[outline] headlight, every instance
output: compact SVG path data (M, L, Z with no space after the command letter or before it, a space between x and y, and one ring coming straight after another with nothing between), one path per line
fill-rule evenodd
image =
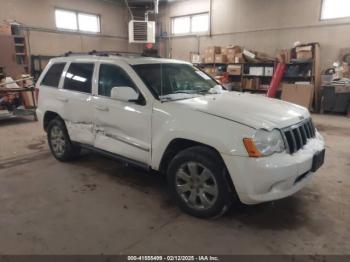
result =
M249 155L249 156L254 157L269 156L275 153L279 153L284 151L285 149L284 142L280 131L276 129L275 129L271 131L262 130L258 130L255 135L251 138L244 139L244 143Z

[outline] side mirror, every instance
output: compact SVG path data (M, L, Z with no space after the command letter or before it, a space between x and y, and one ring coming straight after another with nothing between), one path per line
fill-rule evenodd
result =
M126 87L113 87L111 91L111 98L117 100L128 102L128 101L137 100L139 97L139 95L133 88L124 86Z

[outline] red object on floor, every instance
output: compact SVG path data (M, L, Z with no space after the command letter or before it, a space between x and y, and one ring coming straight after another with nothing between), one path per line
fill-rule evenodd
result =
M278 63L269 87L268 91L267 96L271 98L275 98L276 96L277 91L279 87L285 72L287 66L283 63Z
M226 72L224 72L222 77L221 78L221 83L224 84L228 84L230 82L229 79L229 74Z

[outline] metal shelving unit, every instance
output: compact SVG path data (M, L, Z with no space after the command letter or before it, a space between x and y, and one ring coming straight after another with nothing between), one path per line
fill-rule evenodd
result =
M268 85L272 78L272 76L260 75L251 75L246 72L249 72L249 67L273 67L275 71L275 66L276 66L275 62L262 62L256 63L250 62L246 62L244 63L205 63L197 64L195 65L199 67L202 69L210 67L215 68L222 67L222 71L226 73L228 65L234 65L241 66L241 73L238 75L229 75L230 82L233 83L233 89L237 91L245 92L252 91L250 92L262 93L267 92L267 88L261 89L262 88L252 89L248 89L244 87L244 83L245 79L259 78L263 84Z

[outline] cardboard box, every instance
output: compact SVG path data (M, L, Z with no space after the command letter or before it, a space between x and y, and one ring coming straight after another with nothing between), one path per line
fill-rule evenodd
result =
M216 54L215 57L215 63L227 63L227 56L225 55L220 54Z
M308 60L313 58L312 47L313 46L302 46L300 47L296 47L296 51L297 59L304 60Z
M282 84L282 94L281 99L285 101L286 101L303 106L309 109L311 108L313 99L314 91L314 85L310 84L284 84L286 83Z
M250 67L249 70L249 75L256 76L263 76L264 74L264 67Z
M255 89L260 89L261 79L259 78L254 78L253 83Z
M227 50L226 49L227 54L235 55L241 53L242 53L242 48L239 46L230 46L226 48Z
M20 93L23 100L23 103L26 109L30 109L34 107L35 104L31 92L22 92Z
M243 88L253 90L259 89L260 87L260 79L258 78L245 78L243 81Z
M336 94L343 93L350 93L350 86L340 85L341 86L336 86L334 87L334 91Z
M255 52L255 59L256 59L261 62L274 62L275 60L275 58L270 56L271 55L261 52Z
M221 54L227 56L227 59L229 63L239 63L234 61L236 61L235 55L241 55L242 51L242 48L240 46L236 46L230 45L231 46L223 47L221 49Z
M244 55L249 58L254 59L256 58L256 54L248 50L244 49L243 52Z
M227 68L227 73L230 75L241 75L242 67L241 65L228 65Z
M227 58L228 63L233 63L231 64L235 63L235 55L229 54L228 53Z
M265 84L261 84L259 89L262 90L266 90L266 92L269 88L269 85Z
M276 56L276 57L278 61L278 62L283 63L290 63L291 59L291 50L289 49L286 49L278 51L277 55Z
M253 89L253 79L244 79L243 82L243 88L248 89Z
M350 68L348 63L344 62L343 65L342 64L344 74L349 74L350 72Z
M313 58L312 52L308 51L299 51L301 52L297 52L297 59L302 60L308 60Z
M212 75L213 71L212 73L212 68L207 67L203 69L204 72L210 75Z
M221 52L221 47L217 46L213 46L211 47L207 47L205 50L205 56L210 56L214 54L214 55L216 54L220 54Z
M0 25L0 35L12 35L11 26L12 25L4 24L2 25Z
M235 56L235 63L244 63L245 61L244 57L242 53L237 53Z
M267 76L273 76L274 71L274 67L265 67L264 70L264 75Z
M217 76L218 74L219 76L219 72L217 68L213 67L205 67L203 71L209 75L213 77Z
M215 63L215 55L214 54L210 56L205 56L204 58L204 62L207 63Z
M227 55L227 59L228 63L236 64L240 63L244 63L244 61L245 61L242 53L240 53L233 55L234 54L229 54Z
M191 53L190 55L191 63L195 64L199 64L202 63L202 58L199 54L195 53Z
M221 53L221 47L215 46L211 46L213 47L207 47L204 51L204 62L207 63L215 63L215 55Z

